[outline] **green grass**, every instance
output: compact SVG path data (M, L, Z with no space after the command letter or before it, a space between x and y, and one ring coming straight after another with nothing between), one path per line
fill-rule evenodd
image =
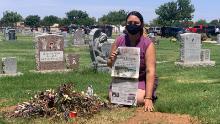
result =
M172 113L189 114L192 116L197 117L204 123L220 123L220 54L220 47L212 44L203 44L203 48L207 48L211 50L211 59L216 61L216 66L212 67L203 67L185 68L173 65L179 56L179 43L170 43L168 39L161 39L159 46L156 46L157 52L157 61L165 61L167 62L157 64L157 73L159 77L159 86L157 92L159 98L155 105L156 110L160 112ZM18 36L17 41L0 41L0 58L8 56L12 56L17 57L18 65L18 70L25 74L18 77L0 77L0 99L5 99L5 101L0 103L0 108L2 107L14 105L28 100L38 91L55 88L61 84L68 82L73 83L78 91L85 90L88 85L92 84L95 92L104 100L107 96L108 86L111 79L110 75L105 73L98 73L93 71L89 66L91 61L89 53L88 47L71 47L65 48L65 53L75 53L80 54L80 68L77 70L65 73L38 74L29 72L29 70L35 70L35 61L34 54L35 52L33 38L31 37ZM132 115L134 109L127 109L122 111L113 110L111 113L116 113L117 117L113 114L109 116L109 112L103 112L94 118L106 118L106 122L116 122L116 120L122 120ZM0 123L8 122L15 123L50 123L45 119L36 119L32 120L26 119L5 119L0 116ZM58 123L64 123L63 121Z

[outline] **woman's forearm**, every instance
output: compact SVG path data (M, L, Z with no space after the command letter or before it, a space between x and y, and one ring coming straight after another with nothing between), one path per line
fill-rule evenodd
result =
M154 80L155 76L155 73L153 72L148 71L146 75L147 79L146 84L146 90L145 97L150 98L152 98L154 86L154 82L155 78Z

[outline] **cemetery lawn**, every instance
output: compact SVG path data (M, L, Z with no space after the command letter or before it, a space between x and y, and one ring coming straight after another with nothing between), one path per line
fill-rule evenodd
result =
M160 39L160 45L156 45L157 53L157 73L159 77L159 85L157 92L158 99L155 105L155 111L167 113L188 114L193 117L197 117L204 123L211 123L215 124L220 122L220 46L212 44L204 43L202 48L207 48L211 50L211 60L216 61L216 66L212 67L203 67L185 68L173 65L179 56L179 43L172 43L167 39ZM24 73L22 76L12 77L0 77L0 123L51 123L51 120L43 118L33 119L13 119L4 118L1 110L18 104L27 101L37 93L37 91L44 91L44 90L57 88L60 84L67 83L72 83L75 85L76 91L80 91L85 90L89 84L93 85L94 91L102 100L106 100L107 96L109 82L112 80L109 74L92 71L94 70L89 67L91 61L88 47L71 47L65 48L65 53L76 53L80 54L80 66L78 70L65 73L59 73L41 74L30 72L29 71L35 69L35 60L34 56L35 52L33 38L31 37L18 35L17 41L8 41L0 40L0 58L8 56L16 57L18 62L18 71ZM119 109L115 109L109 112L107 110L97 114L91 120L82 119L81 122L92 123L103 123L108 124L121 122L132 116L136 108L121 108ZM56 122L57 123L65 123L64 119Z

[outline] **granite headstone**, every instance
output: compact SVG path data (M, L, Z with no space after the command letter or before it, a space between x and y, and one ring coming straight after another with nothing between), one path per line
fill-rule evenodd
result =
M54 34L44 34L36 37L36 51L35 55L36 61L37 71L50 70L61 70L65 69L64 58L64 41L63 36Z

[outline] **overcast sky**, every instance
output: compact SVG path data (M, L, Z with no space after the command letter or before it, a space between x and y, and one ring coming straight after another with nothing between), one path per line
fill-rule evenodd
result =
M0 0L0 18L2 18L3 14L3 12L7 10L11 11L15 11L22 15L24 18L29 15L38 15L42 18L49 15L54 15L60 17L65 17L65 13L69 11L74 9L79 10L86 11L89 15L91 17L99 18L103 15L108 13L109 11L113 11L122 9L127 11L136 10L140 12L144 17L145 23L146 21L147 23L158 16L155 13L155 9L159 7L161 5L165 3L174 0ZM195 11L193 20L204 19L208 21L215 19L220 19L220 0L191 0L195 8Z

